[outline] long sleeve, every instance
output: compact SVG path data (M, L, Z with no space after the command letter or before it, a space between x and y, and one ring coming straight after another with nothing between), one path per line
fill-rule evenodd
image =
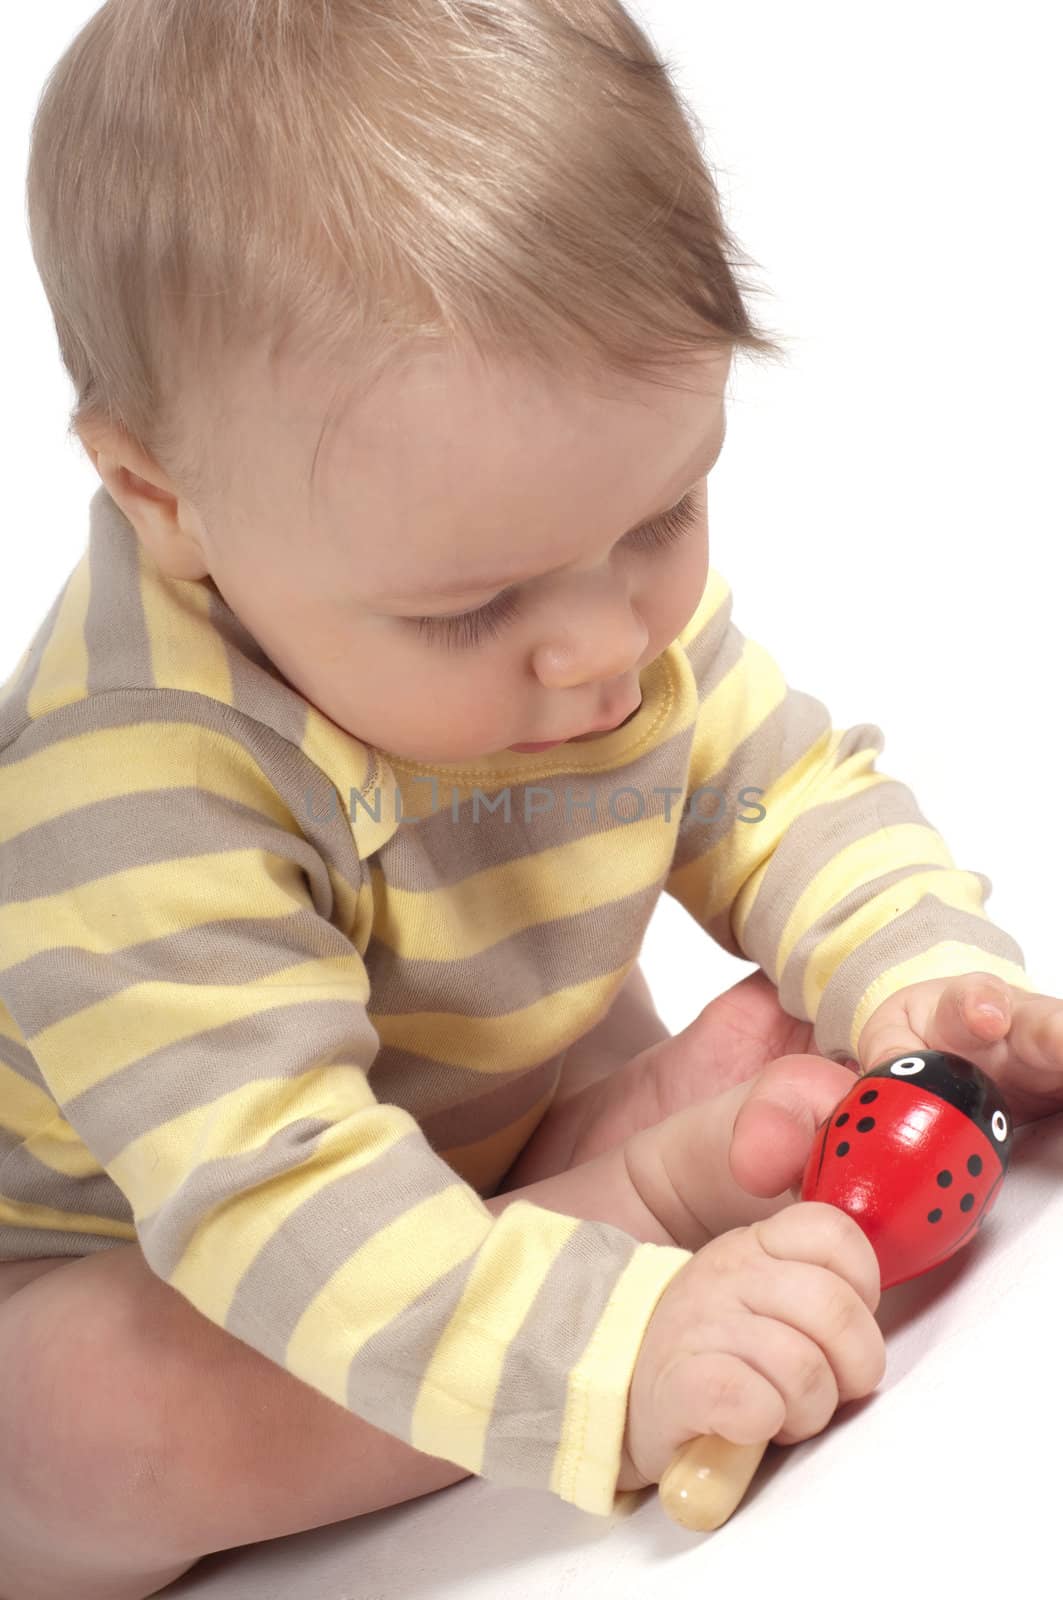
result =
M408 1110L376 1100L368 1076L380 1039L371 1021L363 940L372 885L351 844L348 861L326 861L302 829L290 803L307 758L249 717L195 694L93 697L34 722L0 757L0 997L39 1070L41 1108L52 1096L72 1132L128 1200L148 1265L210 1320L344 1407L410 1445L501 1484L544 1489L593 1514L612 1510L632 1371L656 1301L692 1252L637 1241L619 1229L516 1201L498 1217L434 1150ZM288 763L285 793L270 777Z
M983 970L1032 990L1018 943L989 919L983 908L993 885L983 873L958 869L944 840L921 813L911 789L873 766L884 744L882 731L872 723L836 730L822 701L787 685L775 660L734 625L729 584L714 569L684 641L697 686L697 708L686 796L667 888L721 947L758 965L778 988L780 1003L791 1016L812 1022L819 1051L836 1060L856 1059L860 1031L876 1007L900 988L926 979Z

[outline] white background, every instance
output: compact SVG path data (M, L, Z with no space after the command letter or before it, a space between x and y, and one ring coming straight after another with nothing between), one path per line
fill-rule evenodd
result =
M994 885L988 913L1017 938L1040 988L1059 991L1057 910L1063 879L1058 842L1061 528L1059 371L1061 366L1060 121L1054 8L1041 1L899 0L882 4L641 0L631 8L647 26L701 123L729 222L758 267L754 313L791 343L787 367L736 369L725 450L709 481L712 559L734 588L737 625L773 653L791 684L826 701L837 727L875 721L887 736L878 769L907 783L961 867L987 873ZM7 387L2 391L3 577L0 587L0 682L8 675L85 545L88 501L99 481L79 445L63 436L72 395L29 248L22 201L29 126L48 69L96 7L87 0L49 0L46 7L21 8L1 62L0 224ZM906 1572L882 1460L901 1499L913 1452L969 1560L953 1570L971 1578L980 1541L1029 1539L1015 1494L1009 1523L991 1527L1001 1467L974 1459L982 1429L971 1424L971 1397L987 1432L1011 1425L1004 1456L1033 1450L1008 1402L1019 1353L997 1338L995 1393L974 1346L941 1354L934 1341L946 1295L922 1321L917 1351L924 1390L897 1434L889 1382L821 1457L835 1477L803 1510L815 1520L845 1487L845 1522L815 1521L827 1594L868 1589L868 1561L887 1560L894 1588ZM750 967L713 947L673 901L657 909L642 959L663 1016L674 1031ZM536 1500L547 1527L538 1527L536 1578L493 1569L501 1593L587 1594L604 1575L618 1597L615 1539L637 1536ZM639 1514L644 1581L664 1558L675 1593L698 1593L723 1574L707 1552L674 1566L675 1547L645 1531L654 1507ZM789 1568L785 1548L765 1546L754 1519L730 1524L761 1580ZM473 1482L434 1498L446 1521L479 1494L504 1516L507 1493ZM1003 1294L1054 1294L1025 1256L1015 1280L982 1293L988 1316ZM373 1594L465 1593L470 1579L383 1588L383 1561ZM579 1529L556 1572L541 1557L557 1529ZM870 1485L887 1520L860 1517L853 1482ZM961 1417L971 1436L965 1451L948 1463L949 1442ZM789 1494L815 1481L790 1458ZM1063 1296L1026 1308L1039 1325ZM952 1476L931 1471L939 1440ZM780 1490L764 1506L792 1504Z

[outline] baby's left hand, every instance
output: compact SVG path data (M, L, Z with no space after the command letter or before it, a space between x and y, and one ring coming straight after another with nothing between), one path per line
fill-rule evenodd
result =
M990 973L975 972L956 977L921 981L896 992L876 1009L862 1030L859 1042L859 1069L865 1072L896 1056L928 1050L948 1051L964 1057L984 1071L999 1086L1017 1126L1063 1110L1063 1000L1023 990Z

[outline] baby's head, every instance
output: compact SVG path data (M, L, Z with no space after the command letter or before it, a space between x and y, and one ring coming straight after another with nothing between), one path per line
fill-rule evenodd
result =
M291 684L353 736L415 761L467 761L517 744L570 738L624 719L639 704L639 672L679 634L700 600L708 565L705 478L723 444L725 388L735 353L777 358L783 349L753 325L733 263L739 257L682 102L644 34L615 0L108 0L52 72L33 130L27 195L32 245L77 397L70 424L155 563L174 579L211 581Z

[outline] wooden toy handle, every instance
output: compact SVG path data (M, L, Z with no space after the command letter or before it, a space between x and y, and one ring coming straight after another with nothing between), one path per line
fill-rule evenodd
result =
M721 1526L738 1506L755 1473L769 1441L752 1444L737 1444L718 1435L692 1437L676 1454L659 1482L659 1498L669 1516L679 1524L694 1531L711 1531Z

